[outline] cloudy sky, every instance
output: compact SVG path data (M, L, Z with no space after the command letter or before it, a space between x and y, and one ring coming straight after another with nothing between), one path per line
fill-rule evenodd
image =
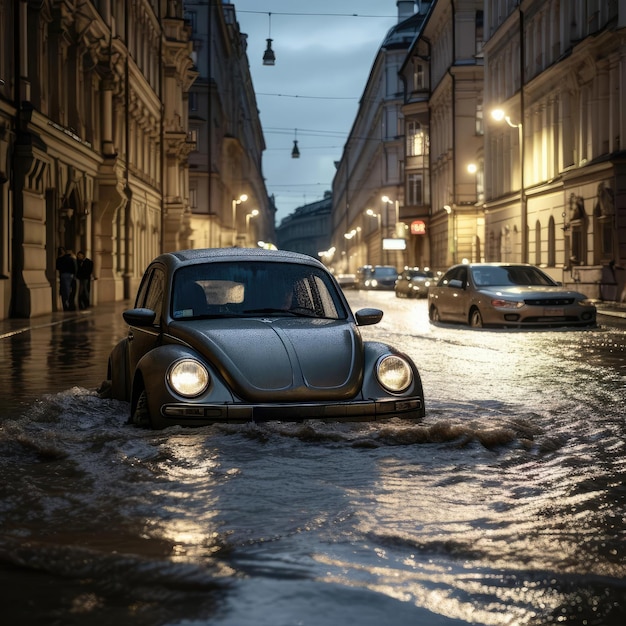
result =
M325 191L330 189L335 170L334 162L340 159L342 150L358 110L358 102L362 94L377 52L389 29L397 23L397 0L233 0L241 32L248 34L248 58L267 149L263 158L263 169L268 193L275 195L277 208L277 224L299 206L321 199ZM262 59L269 36L276 56L275 66L263 66ZM300 159L290 158L294 140L298 140Z

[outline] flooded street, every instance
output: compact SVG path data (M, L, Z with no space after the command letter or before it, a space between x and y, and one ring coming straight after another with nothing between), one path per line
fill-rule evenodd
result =
M478 330L428 323L426 301L397 300L392 293L347 292L353 310L370 305L386 311L381 324L361 329L364 337L397 345L416 361L423 379L427 413L423 423L395 421L384 424L273 423L146 431L127 426L127 404L99 398L96 389L105 377L107 352L125 332L121 304L68 319L59 318L28 331L6 329L0 339L0 591L6 624L167 626L322 626L559 625L620 626L626 622L626 329L603 322L593 330L520 331Z

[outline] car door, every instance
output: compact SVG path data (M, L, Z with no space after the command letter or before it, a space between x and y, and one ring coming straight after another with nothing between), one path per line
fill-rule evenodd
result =
M146 308L155 311L155 318L153 324L146 326L139 326L135 325L129 327L127 336L129 360L129 369L131 380L138 363L143 356L160 344L166 281L164 269L156 264L147 271L139 290L135 306L139 308Z
M437 302L440 317L442 320L455 321L465 321L465 315L464 311L467 307L467 268L463 266L459 266L449 270L440 282L441 289L438 289L439 296Z

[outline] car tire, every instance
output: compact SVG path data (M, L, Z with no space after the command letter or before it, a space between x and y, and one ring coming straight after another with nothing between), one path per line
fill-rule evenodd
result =
M436 323L441 321L439 313L437 307L433 305L433 306L430 307L429 312L429 317L431 322L435 322Z
M483 328L483 321L482 316L478 308L475 307L471 309L469 317L469 325L473 328Z
M148 406L148 401L146 391L142 390L140 394L134 411L129 422L133 425L142 428L151 428L151 421Z

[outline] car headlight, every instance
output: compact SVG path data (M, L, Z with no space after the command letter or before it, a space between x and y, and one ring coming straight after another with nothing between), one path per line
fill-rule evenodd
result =
M378 361L376 368L376 375L381 385L391 392L397 393L406 390L411 384L413 380L413 371L406 359L397 355L386 355Z
M513 301L501 299L492 299L491 302L492 306L499 308L505 308L514 309L523 307L524 303L520 301Z
M206 390L209 384L210 378L207 369L199 362L193 359L183 359L173 364L168 373L168 380L169 384L175 392L183 396L190 397L198 396Z
M591 299L586 298L584 299L578 300L578 304L582 306L594 306L595 308L595 301Z

